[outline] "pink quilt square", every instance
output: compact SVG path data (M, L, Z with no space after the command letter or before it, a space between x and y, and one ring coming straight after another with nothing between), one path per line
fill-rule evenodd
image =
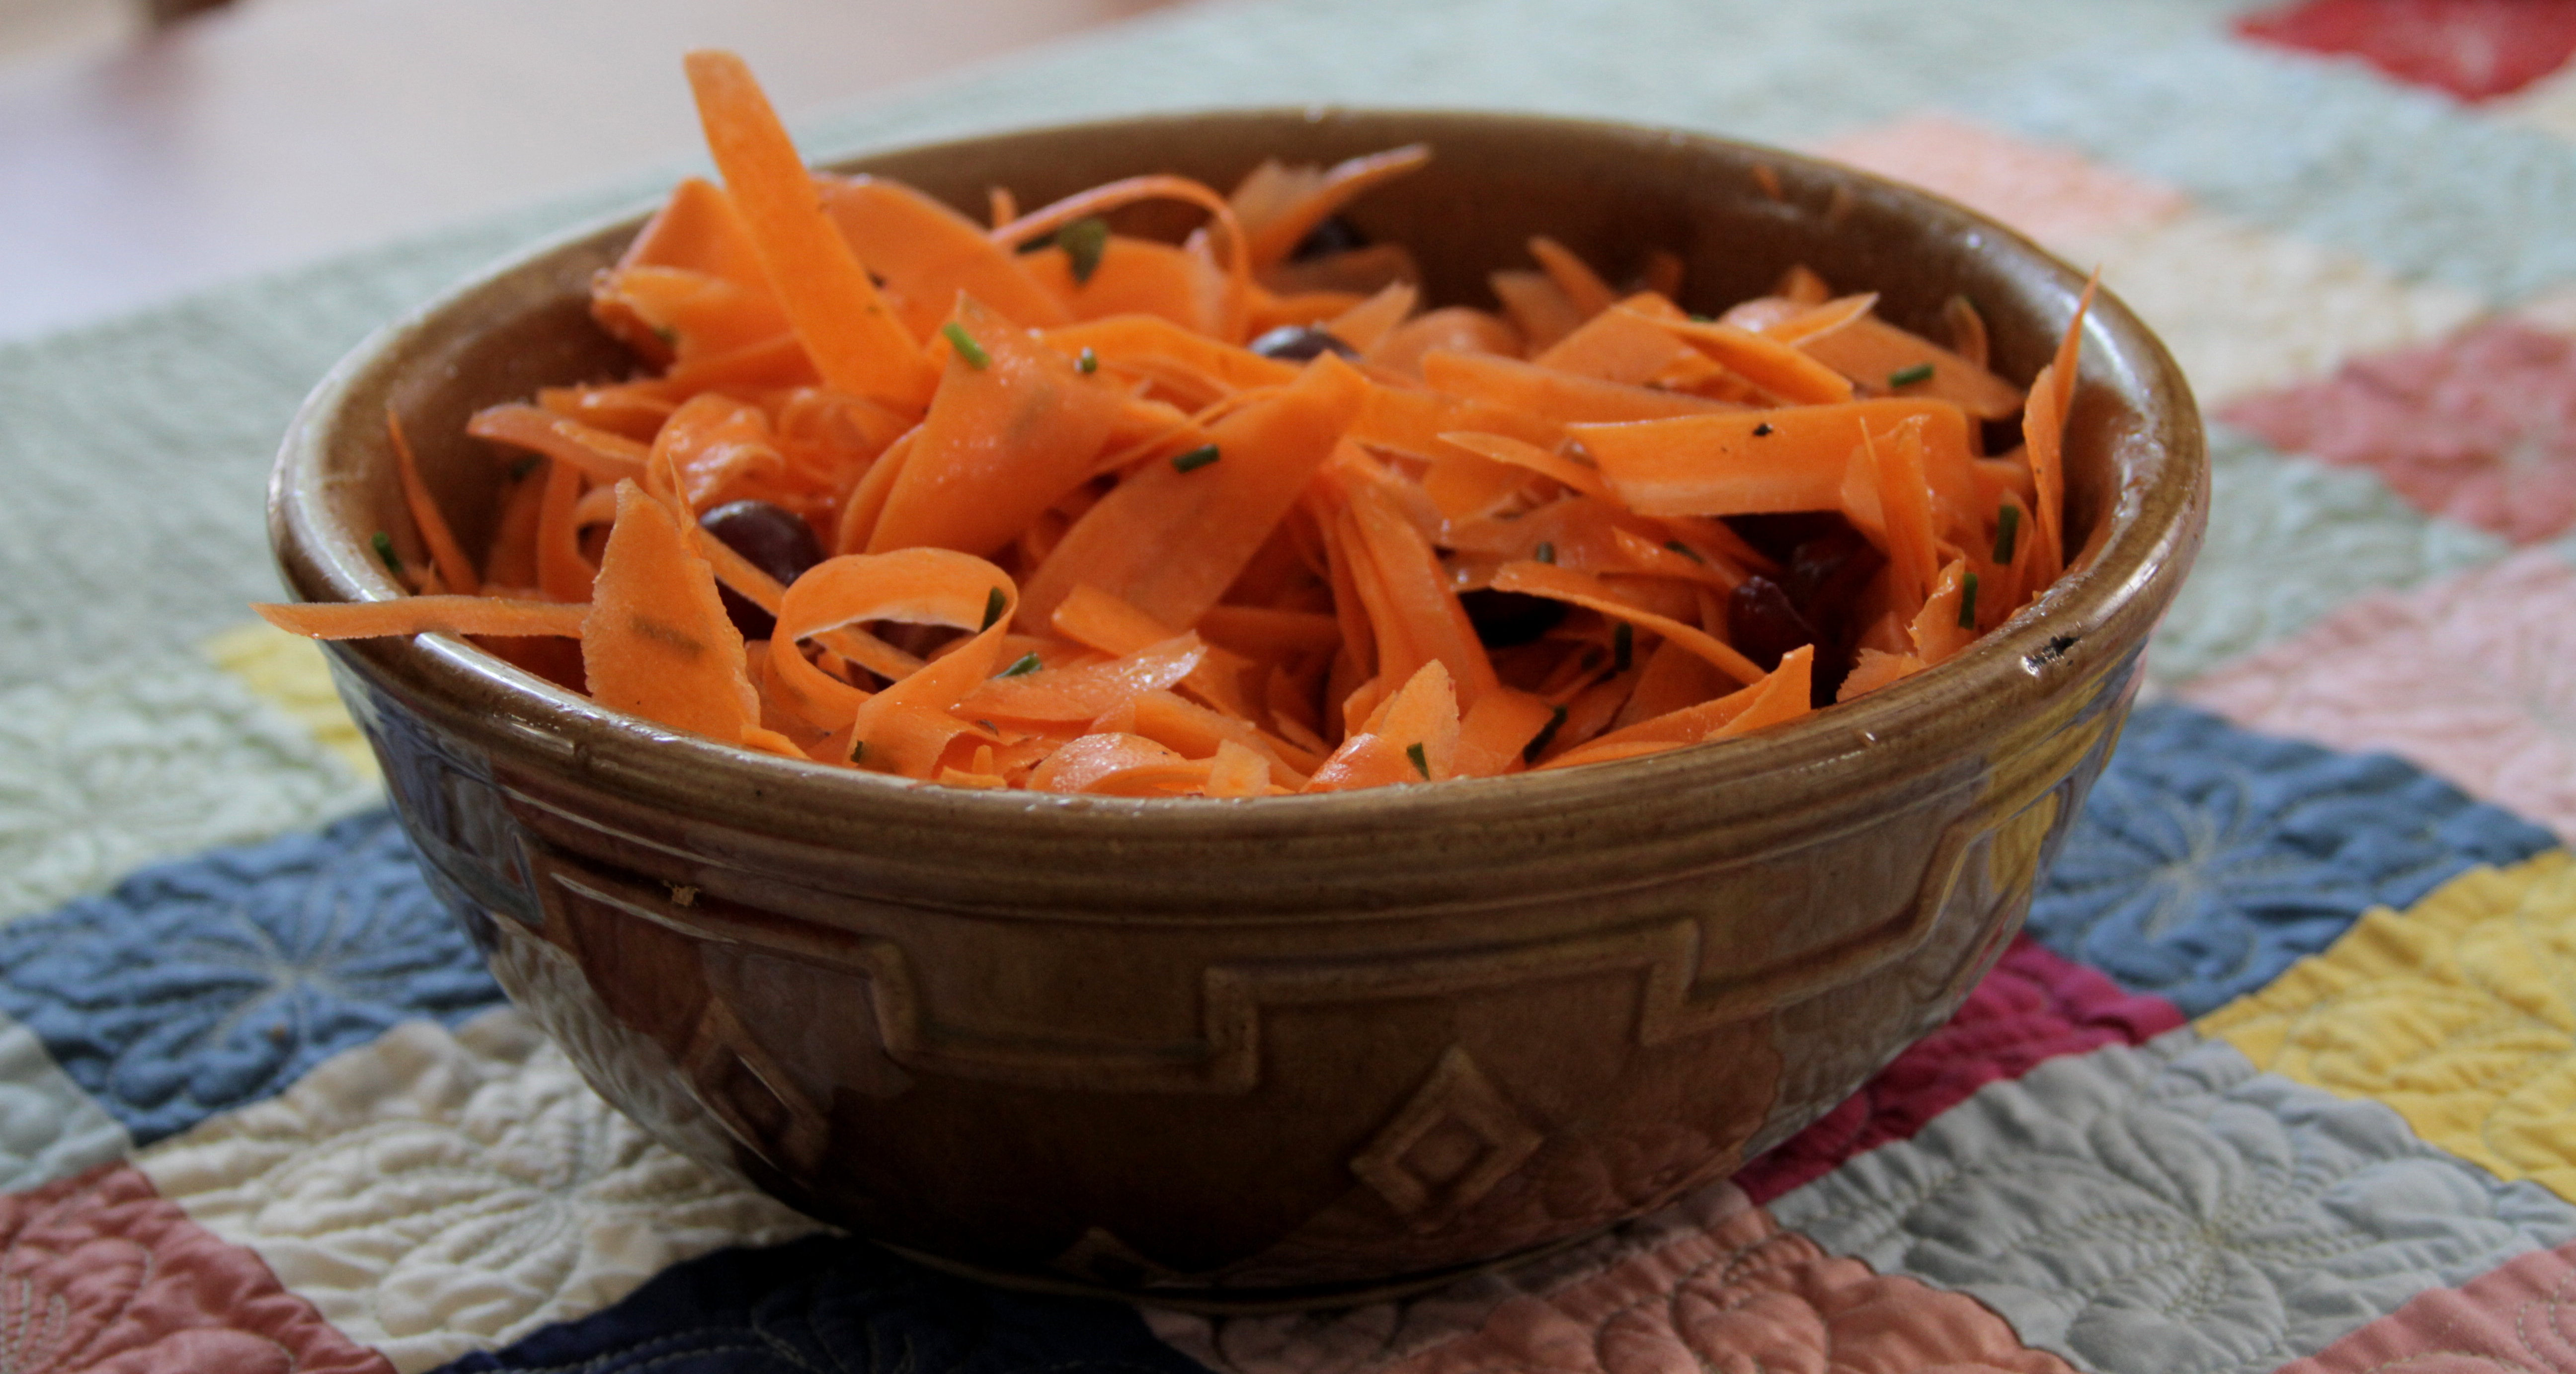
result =
M2031 143L1944 115L1924 114L1847 135L1816 149L1820 154L1942 194L2044 241L2063 242L2159 221L2185 209L2186 199L2176 190L2093 163L2075 152Z
M2318 54L2356 57L2398 80L2434 88L2471 102L2507 95L2559 69L2576 51L2576 7L2550 0L2306 0L2240 19L2237 30L2249 38Z
M2018 937L1947 1025L1911 1047L1831 1113L1745 1167L1734 1180L1755 1202L1766 1202L1823 1175L1856 1154L1913 1135L1934 1117L1993 1081L2018 1077L2045 1060L2117 1043L2138 1044L2183 1024L2182 1012L2158 996L2128 993L2095 970L2071 963L2024 935Z
M2576 527L2576 339L2506 318L2479 323L2436 343L2355 359L2331 378L2248 397L2225 408L2221 417L2259 434L2275 446L2339 464L2369 467L2418 508L2485 528L2522 544L2545 540Z
M2400 755L2489 801L2556 830L2563 837L2576 836L2576 569L2547 549L2532 549L2490 566L2397 594L2366 594L2298 635L2187 684L2180 694L2253 730L2297 736L2350 751L2382 750Z
M208 1371L223 1374L393 1374L384 1357L349 1340L276 1280L257 1255L226 1243L196 1224L129 1165L110 1163L25 1193L0 1196L0 1364L14 1374L157 1374L162 1371Z
M2417 1296L2396 1311L2345 1336L2317 1354L2282 1366L2275 1374L2529 1374L2576 1372L2576 1262L2576 1244L2520 1256L2456 1289L2436 1289Z

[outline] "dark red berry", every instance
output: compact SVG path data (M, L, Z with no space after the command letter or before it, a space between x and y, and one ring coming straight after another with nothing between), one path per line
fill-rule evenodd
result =
M792 584L803 572L823 560L820 545L810 525L801 517L772 503L743 499L713 509L700 516L701 528L783 585ZM729 616L747 639L767 639L775 631L775 618L729 588L718 587Z

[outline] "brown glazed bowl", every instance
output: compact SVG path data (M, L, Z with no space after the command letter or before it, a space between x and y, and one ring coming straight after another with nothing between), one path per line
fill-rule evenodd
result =
M793 1205L936 1264L1006 1282L1113 1291L1214 1308L1339 1302L1566 1245L1715 1181L1816 1118L1952 1012L2020 926L2037 880L2103 765L2134 695L2142 644L2187 571L2205 521L2207 470L2196 408L2171 358L2120 302L2105 295L2091 313L2068 448L2073 571L2034 606L1939 669L1759 736L1635 760L1511 778L1244 801L1102 799L947 789L764 757L611 713L443 636L334 645L338 686L381 757L402 822L508 992L562 1044L598 1091L673 1147L745 1174ZM1368 236L1414 248L1432 301L1469 301L1541 231L1619 275L1661 246L1688 259L1686 306L1707 312L1760 292L1800 261L1920 329L1957 293L1984 313L2000 372L2029 379L2069 320L2081 279L2015 233L1938 198L1789 154L1658 129L1472 113L1252 112L1146 119L990 137L854 161L968 208L1002 184L1030 205L1124 174L1172 170L1225 186L1266 156L1317 163L1418 140L1437 150L1429 170L1365 198L1351 216ZM293 594L318 601L395 595L367 543L380 528L416 554L384 435L390 405L469 549L488 535L501 456L462 433L473 409L633 365L586 317L586 282L632 235L632 219L504 265L366 342L311 395L285 443L271 493L274 546Z

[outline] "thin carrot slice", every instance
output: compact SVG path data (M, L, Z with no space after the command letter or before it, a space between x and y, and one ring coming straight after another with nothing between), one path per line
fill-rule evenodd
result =
M1505 270L1490 273L1487 280L1502 308L1502 313L1519 332L1533 352L1544 351L1577 329L1586 317L1543 271Z
M1537 365L1594 379L1630 385L1647 384L1684 359L1698 359L1699 353L1653 322L1657 306L1677 316L1679 312L1658 296L1633 297L1619 309L1603 309L1533 360Z
M1335 315L1324 324L1325 331L1354 349L1365 354L1412 315L1419 298L1419 289L1412 282L1395 282L1368 298Z
M1811 357L1862 385L1949 400L1978 419L2001 419L2015 414L2022 406L2022 391L1977 364L1931 341L1872 316L1852 318L1841 327L1800 340L1799 346Z
M1731 370L1793 404L1828 404L1850 400L1854 392L1848 379L1792 345L1766 335L1726 324L1657 318L1654 323Z
M1923 670L1928 665L1912 654L1895 654L1864 646L1858 652L1854 667L1838 691L1836 702L1846 702Z
M823 213L810 175L769 102L740 58L728 52L701 50L688 53L685 63L709 147L727 188L748 224L759 259L803 346L826 381L841 389L917 409L926 402L938 376L889 308L847 241Z
M576 510L583 478L576 466L551 458L540 509L536 557L539 588L550 598L570 602L591 600L596 568L582 555Z
M943 547L981 556L996 551L1092 474L1094 461L1126 402L1102 377L1079 373L1076 363L967 298L959 298L950 327L968 337L981 359L953 350L942 380L868 540L870 552L904 547Z
M1524 766L1524 752L1554 720L1554 707L1531 693L1498 686L1465 711L1461 721L1455 764L1458 776L1489 777L1517 771Z
M383 601L335 603L254 603L252 609L271 625L305 637L327 640L408 636L425 633L502 637L555 636L580 638L588 605L523 600L481 595L454 594L404 597Z
M1220 598L1329 455L1335 442L1358 414L1368 388L1356 371L1328 353L1310 364L1294 385L1227 417L1211 428L1215 457L1185 467L1178 461L1151 464L1125 481L1085 512L1032 577L1024 593L1028 622L1040 626L1075 586L1088 582L1170 625L1190 625Z
M1793 311L1760 327L1755 331L1785 343L1800 344L1835 332L1868 315L1879 299L1878 293L1870 292L1847 296L1802 309L1791 302L1782 301Z
M1309 191L1253 225L1247 225L1249 262L1256 270L1285 259L1314 229L1362 193L1419 169L1430 161L1432 153L1428 145L1414 144L1346 160L1326 170Z
M1463 307L1446 307L1421 314L1392 330L1363 352L1367 361L1379 367L1418 376L1422 357L1435 350L1471 353L1492 353L1513 357L1522 356L1524 339L1514 327L1488 312Z
M1915 646L1915 656L1927 664L1938 663L1952 656L1978 636L1975 623L1961 624L1967 577L1971 576L1964 560L1954 559L1943 567L1921 609L1910 623L1909 634Z
M1514 562L1501 569L1490 583L1495 589L1522 593L1582 606L1674 640L1739 682L1752 683L1764 678L1764 671L1732 646L1691 625L1640 608L1613 593L1596 578L1582 572L1535 562Z
M1900 422L1884 442L1876 440L1863 428L1864 449L1875 466L1879 504L1884 522L1886 550L1895 584L1906 611L1916 609L1930 592L1939 572L1936 532L1925 470L1923 432L1929 420L1919 414Z
M1540 235L1531 237L1527 246L1531 255L1579 316L1587 320L1612 306L1619 295L1577 255L1550 237Z
M583 634L583 665L590 696L601 705L729 743L741 743L758 722L759 702L745 670L743 641L722 606L711 570L691 549L679 520L632 482L619 484L618 516L608 542Z
M1071 359L1088 349L1104 367L1115 369L1139 359L1157 357L1177 362L1233 391L1292 383L1300 371L1296 366L1223 343L1155 314L1114 314L1050 330L1043 336L1046 344Z
M1437 436L1442 442L1491 461L1541 474L1585 495L1599 497L1609 493L1601 470L1580 464L1534 444L1506 435L1454 430Z
M1023 328L1049 328L1072 321L1061 301L1032 278L1014 254L994 242L973 221L944 204L899 182L874 177L821 175L815 179L823 209L869 270L883 278L900 316L917 337L926 337L945 321L961 291Z
M2040 535L2035 575L2040 586L2054 581L2065 567L2063 442L2066 421L2072 405L2084 319L2099 283L2098 269L2082 293L2054 359L2034 378L2023 414L2023 430L2030 466Z
M1243 307L1250 285L1249 243L1228 202L1202 183L1183 177L1158 174L1124 178L1062 199L989 231L991 239L1002 248L1016 248L1083 218L1102 215L1131 204L1157 199L1176 199L1208 210L1226 248L1225 291L1229 299L1218 323L1228 341L1240 336L1235 316ZM1104 267L1123 241L1114 236L1102 260ZM1049 250L1060 259L1062 250Z
M643 478L649 446L530 405L506 404L477 411L465 427L469 435L527 450L571 465L603 485Z
M1087 792L1128 772L1190 762L1168 747L1136 735L1121 733L1098 733L1079 736L1054 751L1030 776L1028 785L1031 790L1065 793Z
M1210 608L1200 619L1199 630L1214 643L1258 655L1294 653L1328 652L1340 642L1341 631L1333 616L1315 612L1249 606L1219 605Z
M416 458L395 412L389 406L386 413L388 437L396 459L397 474L410 515L444 586L455 593L471 596L480 590L480 580L472 564L458 544L419 472Z
M1188 331L1231 342L1242 334L1239 321L1249 308L1235 284L1207 254L1190 248L1113 234L1086 275L1077 272L1065 250L1053 247L1026 256L1024 266L1033 279L1060 301L1077 322L1137 314L1162 318Z
M958 714L970 718L1039 725L1097 720L1145 693L1169 688L1191 674L1207 656L1206 644L1192 631L1149 646L1126 656L1104 662L993 678L975 687L954 707Z
M1390 640L1388 624L1378 624L1380 672L1410 677L1424 659L1441 663L1460 707L1471 707L1496 685L1496 676L1480 639L1451 586L1434 549L1398 511L1381 489L1371 484L1352 493L1350 509L1363 563L1384 597L1387 613L1402 620L1402 633ZM1409 646L1410 654L1391 652L1394 643Z
M1888 399L1759 410L1730 410L1706 415L1618 424L1569 426L1569 433L1596 462L1613 491L1636 512L1661 516L1711 516L1838 509L1845 467L1866 432L1885 433L1910 420L1924 418L1927 473L1940 470L1962 509L1973 499L1965 416L1947 401Z
M1311 792L1347 790L1351 788L1437 781L1455 776L1460 725L1456 698L1448 672L1437 659L1427 661L1379 706L1368 727L1355 732L1312 774L1304 789Z
M1357 444L1431 462L1450 450L1441 440L1448 433L1464 431L1498 433L1541 448L1552 448L1564 439L1563 425L1528 412L1441 392L1372 384L1361 412L1349 428L1348 437Z
M1535 364L1484 354L1433 352L1422 358L1424 374L1434 389L1543 417L1560 424L1623 422L1727 412L1738 408L1702 398L1574 376Z
M1220 798L1250 797L1268 795L1274 785L1270 761L1254 750L1232 740L1221 741L1209 768L1203 795Z
M1657 717L1594 740L1550 760L1541 767L1554 768L1609 760L1736 736L1804 716L1811 711L1813 646L1802 646L1785 655L1776 670L1758 682L1729 695Z

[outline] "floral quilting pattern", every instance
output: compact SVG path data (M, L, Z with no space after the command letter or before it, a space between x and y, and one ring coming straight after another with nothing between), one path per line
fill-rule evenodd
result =
M2251 729L2301 737L2337 748L2391 750L2485 799L2555 828L2563 836L2576 836L2576 615L2576 569L2546 548L2526 550L2494 566L2432 582L2405 594L2367 593L2297 636L2185 685L2180 694Z
M2275 983L2204 1018L2200 1028L2235 1045L2259 1066L2339 1094L2382 1101L2406 1117L2419 1136L2506 1179L2529 1178L2576 1200L2576 1036L2576 862L2560 849L2507 869L2480 868L2455 879L2405 913L2374 910L2324 954L2298 964Z
M2484 530L2424 515L2372 474L2280 455L2246 431L2215 424L2209 433L2212 494L2209 524L2193 572L2153 636L2145 665L2153 683L2170 686L2285 638L2326 616L2366 588L2409 588L2430 578L2500 560L2511 546Z
M2019 1080L1992 1085L1912 1138L1862 1156L1772 1205L1777 1218L1834 1252L1976 1296L2009 1320L2024 1340L2092 1370L2162 1374L2262 1370L2321 1347L2431 1288L2461 1282L2512 1257L2576 1239L2576 1209L2532 1183L2506 1183L2415 1138L2395 1112L2258 1072L2231 1046L2178 1031L2143 1048L2118 1046L2045 1064Z
M208 658L299 724L361 778L379 778L380 768L365 738L338 696L323 649L315 642L254 620L209 637L200 646Z
M148 1374L152 1371L221 1371L225 1374L387 1374L383 1359L330 1328L306 1303L282 1288L254 1255L225 1244L191 1222L130 1167L111 1163L25 1193L0 1197L0 1366L14 1374Z
M0 1015L0 1192L29 1188L125 1156L130 1144L124 1129L60 1071L31 1031Z
M215 1234L258 1253L275 1273L343 1331L383 1351L400 1371L415 1371L611 1304L669 1265L724 1245L773 1243L815 1230L814 1222L657 1144L588 1089L561 1054L514 1009L477 1017L453 1034L435 1022L411 1021L320 1066L283 1095L228 1114L145 1152L137 1161L159 1189Z
M509 1349L470 1355L447 1367L441 1374L499 1374L503 1371L579 1371L583 1374L1030 1374L1200 1374L1197 1365L1153 1339L1132 1309L1115 1304L1013 1293L933 1273L858 1240L817 1236L771 1249L728 1251L678 1266L611 1309L539 1333Z
M2279 446L2339 464L2372 468L2415 505L2526 544L2548 539L2576 527L2576 339L2511 319L2493 319L2431 344L2352 360L2332 377L2240 400L2226 409L2226 418Z
M1920 114L1837 138L1817 149L1824 156L1935 191L2042 240L2052 242L2113 232L2159 221L2180 212L2187 203L2177 191L2095 163L2074 152L2041 146L1944 114Z
M139 873L110 892L0 930L0 1008L33 1030L66 1072L146 1144L214 1113L277 1092L324 1059L411 1017L466 1017L501 1000L469 940L426 886L410 848L389 813L380 811L259 845L220 850Z
M2517 1258L2454 1289L2435 1290L2418 1296L2394 1313L2348 1335L2317 1354L2285 1364L2276 1374L2576 1374L2576 1249L2564 1246Z
M1757 1203L1822 1176L1848 1157L1915 1133L1927 1122L1989 1082L2016 1077L2048 1059L2118 1043L2139 1044L2183 1024L2182 1014L2160 997L2130 994L2096 971L2066 962L2025 934L2018 937L1948 1023L1901 1054L1851 1098L1794 1137L1752 1162L1734 1181Z
M2028 930L2050 948L2198 1015L2268 982L2297 958L2323 949L2373 905L2405 905L2476 863L2510 863L2550 847L2554 837L2388 755L2346 755L2297 741L2255 735L2189 706L2164 701L2137 710L2031 910Z
M1496 1306L1477 1333L1421 1353L1390 1368L1403 1374L1651 1374L1675 1370L1767 1371L1938 1370L1953 1374L2064 1374L2067 1366L2053 1355L2024 1348L2001 1319L1969 1298L1902 1277L1881 1277L1856 1260L1827 1256L1810 1238L1782 1230L1767 1213L1737 1195L1706 1227L1556 1292L1520 1296Z
M192 655L175 653L62 680L0 689L0 923L105 887L139 865L321 821L366 804L376 793L296 726L221 671Z

